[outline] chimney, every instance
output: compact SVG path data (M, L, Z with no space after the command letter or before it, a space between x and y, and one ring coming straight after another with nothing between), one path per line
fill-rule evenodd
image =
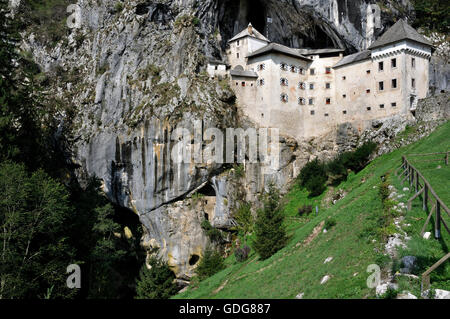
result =
M248 33L251 35L253 35L253 28L251 23L249 23L248 28Z

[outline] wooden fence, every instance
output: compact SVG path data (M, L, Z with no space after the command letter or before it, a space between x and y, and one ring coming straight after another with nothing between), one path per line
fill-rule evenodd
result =
M421 231L421 236L423 236L427 226L434 213L434 236L437 240L441 238L441 226L443 225L450 235L450 230L442 216L442 212L445 212L450 217L450 210L435 192L428 181L415 166L411 164L410 160L405 155L402 158L402 165L397 169L396 174L398 178L402 178L402 183L408 181L411 188L414 188L415 194L408 200L407 205L408 210L411 210L412 201L422 195L423 210L429 213ZM422 275L422 292L429 289L430 285L430 274L437 268L450 258L450 253L448 253L425 272ZM420 156L445 155L443 159L442 157L436 159L420 161L422 162L445 161L445 165L448 165L449 156L449 152L444 152L442 153L414 154L408 154L408 157ZM398 170L404 170L399 176L398 174ZM431 204L431 211L429 208Z

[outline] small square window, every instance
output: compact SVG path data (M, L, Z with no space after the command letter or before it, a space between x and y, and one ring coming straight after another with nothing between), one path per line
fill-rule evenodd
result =
M367 70L366 73L369 74L371 73L371 70Z
M326 89L330 89L331 87L331 83L326 83Z
M327 113L325 113L324 116L327 117L330 115Z
M343 98L345 99L347 95L345 94L343 94Z
M243 88L244 87L246 86L246 82L242 82L241 84Z
M331 74L331 67L326 67L325 72L327 74Z
M345 111L344 109L343 114L346 115L347 113L346 109Z
M346 80L346 76L343 76L342 79L345 80Z
M331 104L331 98L326 98L326 103L327 105Z
M391 102L391 107L396 107L397 105L396 101L395 103L394 101L392 104Z
M309 88L310 86L310 90L314 90L314 83L310 83Z
M392 88L397 88L397 79L392 79Z
M366 93L370 93L371 91L372 90L368 89L367 88Z
M371 111L371 107L367 107L367 111Z
M397 66L397 59L395 58L393 59L391 59L391 66L392 68L396 68Z
M310 69L310 73L311 75L315 75L315 69L313 68L314 69Z
M311 115L315 115L315 111L313 110L311 110L310 113Z
M385 105L383 104L381 104L379 105L380 109L384 109Z

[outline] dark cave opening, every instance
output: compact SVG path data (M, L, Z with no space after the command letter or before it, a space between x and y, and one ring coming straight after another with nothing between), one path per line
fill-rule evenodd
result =
M210 183L206 183L202 188L197 191L198 194L201 194L205 196L216 196L216 193L214 189Z
M220 2L220 7L218 19L218 23L222 38L222 48L225 49L227 45L227 41L246 28L250 21L254 28L267 37L273 42L296 48L309 48L316 49L323 48L340 47L339 40L333 33L332 28L306 10L299 11L290 3L275 4L271 2L267 2L260 0L226 0ZM272 18L272 23L268 23L266 18ZM298 12L293 14L294 11Z
M198 255L194 254L190 257L189 261L189 265L192 266L193 266L199 261L200 257Z
M252 23L253 27L257 30L265 35L266 29L266 12L265 7L261 1L259 0L248 0L247 3L247 9L246 20L245 24Z

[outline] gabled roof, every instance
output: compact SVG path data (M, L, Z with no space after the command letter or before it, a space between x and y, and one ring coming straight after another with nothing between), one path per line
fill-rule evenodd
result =
M296 49L298 52L299 53L303 55L316 55L334 53L338 53L346 51L344 50L346 49L333 48L315 49L308 48L305 48L301 49Z
M281 53L290 56L302 59L308 61L313 61L299 53L298 49L289 48L289 47L279 44L275 43L271 43L253 52L246 57L249 58L254 57L274 52Z
M371 57L371 52L370 50L366 50L350 55L346 56L336 64L333 68L336 68L353 63L370 59Z
M402 18L397 22L380 37L368 48L373 49L393 43L408 39L409 40L413 41L430 46L432 46L432 43L426 39L421 35L412 27L406 22Z
M240 70L239 70L234 69L230 71L230 74L233 76L243 77L258 78L258 74L252 71Z
M231 39L227 42L229 43L238 40L247 36L248 36L270 43L270 39L269 41L267 38L254 28L252 26L252 34L249 33L249 29L248 27L246 28ZM251 26L251 24L248 25Z

